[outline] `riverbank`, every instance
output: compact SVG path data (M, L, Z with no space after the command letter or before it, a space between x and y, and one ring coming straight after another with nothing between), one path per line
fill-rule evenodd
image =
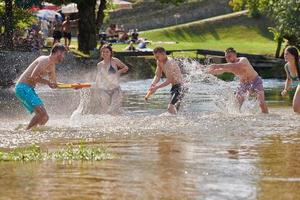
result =
M97 70L96 66L99 61L98 55L89 57L79 57L71 53L67 53L63 62L57 65L57 70L58 78L62 81L70 82L71 81L89 81L94 80L96 71ZM0 86L5 87L11 85L33 60L42 54L30 52L0 51L1 68L0 69ZM130 69L126 77L130 79L145 79L153 77L155 71L156 63L153 56L119 56L116 53L116 56L128 65ZM255 68L263 78L284 78L285 74L283 67L284 61L276 59L273 63L271 56L271 61L266 65L265 61L254 60L249 58L254 65ZM222 62L225 60L221 57L214 57L215 62ZM194 58L202 63L204 63L204 58ZM68 77L78 77L78 80L69 80ZM230 78L231 80L232 76L221 76L225 79Z

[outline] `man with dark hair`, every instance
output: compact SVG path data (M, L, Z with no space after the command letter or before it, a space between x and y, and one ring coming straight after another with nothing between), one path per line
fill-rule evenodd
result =
M228 63L226 64L213 64L209 66L209 72L215 75L227 72L233 73L235 75L240 78L240 84L236 93L236 97L238 101L240 106L244 103L245 97L248 93L255 93L259 102L262 113L268 113L268 109L266 104L262 79L254 69L246 57L237 57L237 53L235 49L231 47L225 50L225 58Z
M69 47L71 43L72 34L71 33L71 27L72 23L78 22L78 20L70 20L70 18L71 17L67 16L65 21L62 24L62 28L63 36L65 41L65 45L69 50Z
M155 76L149 89L149 91L151 94L155 93L157 89L165 87L169 85L170 83L172 86L170 93L171 91L171 99L168 106L168 112L172 114L177 114L178 109L183 96L183 79L181 71L179 67L176 62L172 59L168 58L165 49L162 47L156 47L153 51L155 59L157 60L157 66L155 74ZM158 85L157 84L160 80L162 73L164 73L166 77L166 81Z
M162 47L157 47L153 49L153 53L155 54L160 53L166 54L166 50Z
M38 125L45 125L49 118L43 103L35 91L36 84L40 83L48 85L51 88L56 88L57 86L56 76L55 69L55 65L63 60L66 49L64 45L58 43L53 46L50 56L41 56L34 60L20 77L16 85L15 90L17 98L21 101L22 105L31 113L35 112L35 116L31 120L29 124L26 129L30 129ZM48 76L48 79L44 79L45 76Z

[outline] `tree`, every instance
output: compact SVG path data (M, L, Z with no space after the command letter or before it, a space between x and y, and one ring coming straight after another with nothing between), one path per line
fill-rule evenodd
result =
M13 49L13 0L5 0L5 6L4 23L5 30L4 35L4 46L8 49Z
M290 45L300 46L300 0L272 0L274 1L266 0L231 0L230 5L235 9L244 9L246 8L250 10L250 13L254 13L256 12L260 14L266 14L275 24L274 28L273 26L268 29L274 34L274 38L277 42L276 57L279 57L280 52L283 41L287 39Z
M58 5L72 3L76 3L77 5L79 18L78 27L79 34L78 35L78 49L83 52L87 53L97 47L97 34L100 27L103 23L104 16L104 10L106 9L108 2L108 0L100 0L100 3L97 14L97 18L96 15L96 9L97 1L95 0L63 0L65 1L57 0L50 0L48 1Z
M8 49L13 49L13 38L15 28L22 29L33 23L34 19L32 15L22 7L21 8L19 4L17 4L18 0L4 0L6 1L0 0L0 32L1 34L4 29L4 47ZM27 0L28 5L29 5L31 1ZM38 0L32 0L32 2L36 1L40 1Z

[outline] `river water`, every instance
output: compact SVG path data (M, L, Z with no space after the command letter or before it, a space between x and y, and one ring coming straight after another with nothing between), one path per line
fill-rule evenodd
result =
M89 90L76 91L70 90L51 90L45 87L39 87L37 91L44 101L50 116L50 120L45 129L38 131L26 131L17 128L21 124L25 124L32 118L23 109L15 98L12 89L2 90L0 96L0 147L4 150L11 148L37 143L45 149L55 149L67 143L85 140L88 145L105 144L116 157L111 160L88 162L60 162L52 161L30 162L0 162L0 199L159 199L203 199L208 200L259 199L263 200L278 199L300 199L300 122L300 117L291 111L291 98L282 98L279 94L284 82L279 80L264 80L270 114L260 114L255 100L251 96L239 112L233 101L233 91L238 81L228 82L220 81L211 76L205 76L200 73L188 77L187 85L189 89L185 96L180 112L177 116L169 116L166 111L170 88L162 89L150 98L149 103L144 102L143 97L151 80L135 80L122 83L122 89L124 93L123 114L115 116L108 115L88 114L70 118L80 101L80 96L89 95Z

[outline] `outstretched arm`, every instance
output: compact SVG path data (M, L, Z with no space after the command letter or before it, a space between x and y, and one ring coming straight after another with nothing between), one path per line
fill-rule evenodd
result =
M38 62L36 66L28 78L29 80L30 81L34 83L39 83L47 85L51 84L50 83L50 81L42 78L41 73L42 75L43 69L44 71L46 67L47 69L47 61L45 60L42 60L38 61Z
M153 79L151 85L151 87L155 86L160 80L160 79L162 75L162 70L160 66L158 65L157 65L154 78Z
M215 75L220 74L225 72L236 73L242 67L246 65L247 65L247 60L245 58L241 58L238 62L234 63L218 64L213 64L208 66L209 68L208 72Z

